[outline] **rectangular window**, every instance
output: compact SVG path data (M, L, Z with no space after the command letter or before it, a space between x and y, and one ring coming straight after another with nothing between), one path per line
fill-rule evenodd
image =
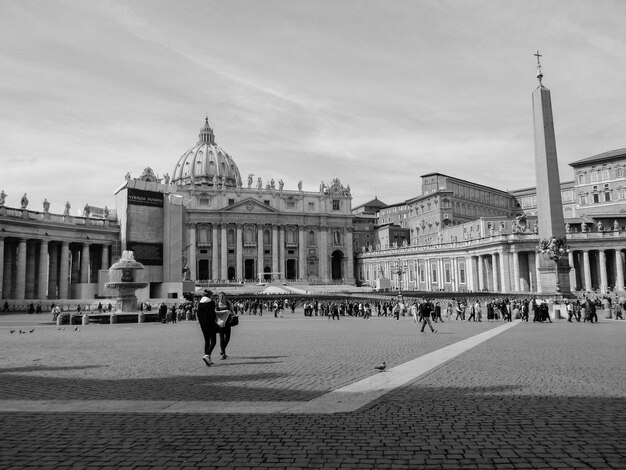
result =
M459 282L463 284L465 284L466 280L465 279L465 265L464 263L460 263L459 266Z
M622 188L620 189L618 189L618 199L622 200L625 199L626 199L626 189Z
M450 264L445 264L444 267L445 271L444 276L445 274L445 283L448 283L448 285L451 281L451 277Z
M267 206L270 206L270 201L268 200L264 200L264 204Z
M421 283L425 283L425 273L424 268L421 264L419 267L419 279Z
M438 282L437 277L437 269L434 265L432 268L432 273L431 271L432 276L431 279L431 283L434 284Z
M586 205L587 203L587 195L585 194L580 194L579 197L580 205Z
M599 197L599 193L594 193L593 196L593 203L598 203L600 198Z
M610 173L609 169L603 169L602 172L602 179L605 180L609 180L610 178Z
M228 205L230 206L234 205L234 199L228 199Z
M590 173L590 178L591 182L597 182L598 180L598 172L596 171L594 171Z
M296 207L296 203L293 201L287 201L286 204L286 208L289 209L295 209Z
M315 203L313 202L309 202L308 205L308 209L312 211L316 210L315 209Z
M336 199L332 201L332 210L336 211L340 210L340 200L336 200Z
M604 195L604 201L606 202L610 202L611 200L611 193L609 192L605 192Z
M616 175L619 179L620 178L624 177L624 168L622 167L618 168L617 167Z

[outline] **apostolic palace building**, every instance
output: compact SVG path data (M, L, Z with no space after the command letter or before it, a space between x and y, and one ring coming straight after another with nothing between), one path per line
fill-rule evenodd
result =
M214 132L206 119L196 143L173 162L172 175L157 176L149 167L136 179L129 175L115 192L117 206L113 209L85 206L81 216L70 215L69 201L63 214L51 213L46 200L41 211L31 209L26 194L18 204L14 195L0 194L0 298L16 302L39 301L50 303L53 299L91 299L113 295L103 286L109 279L108 269L124 250L131 250L145 268L140 274L148 286L137 294L139 298L177 298L197 285L274 281L298 284L330 283L376 287L384 280L395 289L425 291L486 291L506 293L541 292L538 214L542 208L535 188L506 191L440 173L421 174L421 189L404 201L388 205L377 199L353 208L350 188L335 178L329 184L321 183L318 191L303 191L301 182L288 190L281 179L264 181L251 174L243 177L233 158L216 143ZM605 152L570 163L574 179L560 184L561 207L569 252L564 269L572 291L624 291L626 235L626 148Z

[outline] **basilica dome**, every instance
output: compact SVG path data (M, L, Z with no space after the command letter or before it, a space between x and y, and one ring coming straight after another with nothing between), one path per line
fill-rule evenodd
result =
M194 185L221 187L234 187L241 186L241 177L237 166L233 160L225 151L215 144L215 137L206 117L204 127L200 130L199 139L196 145L182 154L175 167L172 178L172 183L182 186L196 186Z

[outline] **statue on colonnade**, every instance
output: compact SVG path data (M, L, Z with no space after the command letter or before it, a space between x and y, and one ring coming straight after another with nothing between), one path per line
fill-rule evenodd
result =
M42 204L43 204L43 208L45 213L47 213L49 212L50 204L46 197Z
M24 194L21 200L21 207L22 209L26 209L29 203L29 201L27 197L27 193L24 193Z

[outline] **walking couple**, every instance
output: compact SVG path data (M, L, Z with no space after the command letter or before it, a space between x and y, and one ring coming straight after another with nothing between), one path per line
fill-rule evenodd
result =
M217 303L213 300L211 291L205 288L203 297L199 300L197 311L197 316L205 341L203 360L208 367L214 363L211 358L212 352L216 345L216 336L219 332L220 342L220 349L221 359L224 360L228 357L226 354L226 348L230 340L232 326L230 320L232 314L230 306L223 293L219 293Z

